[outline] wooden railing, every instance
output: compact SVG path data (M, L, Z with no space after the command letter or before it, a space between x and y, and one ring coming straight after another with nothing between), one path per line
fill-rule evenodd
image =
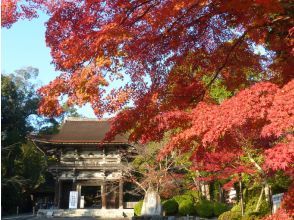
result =
M62 158L60 162L61 165L66 165L85 166L99 166L105 164L117 164L121 163L121 159L120 156L103 156L99 157L91 157L87 158L83 157L73 158Z

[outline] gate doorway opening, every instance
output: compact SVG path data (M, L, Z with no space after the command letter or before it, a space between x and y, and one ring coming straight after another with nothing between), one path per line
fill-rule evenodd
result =
M119 184L116 182L108 182L106 185L106 193L107 191L106 200L106 208L109 209L118 209L119 207Z
M101 186L83 186L82 184L81 189L81 196L84 196L84 208L93 208L98 209L102 208L101 190Z
M61 191L60 206L61 209L68 209L69 207L69 199L70 191L72 190L73 186L72 180L62 180L60 184L61 184Z

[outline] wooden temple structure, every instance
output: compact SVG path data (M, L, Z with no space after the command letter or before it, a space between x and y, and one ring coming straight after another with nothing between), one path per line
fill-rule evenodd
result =
M86 209L124 209L124 191L123 174L124 160L129 160L134 153L134 147L127 142L127 137L118 135L112 142L101 142L110 128L110 122L106 120L71 118L67 118L61 126L59 133L53 135L43 136L31 136L31 139L39 149L43 151L48 156L55 158L56 163L49 165L49 170L53 175L55 179L55 187L54 206L58 209L69 209L69 203L70 191L77 191L78 199L77 209L83 208Z

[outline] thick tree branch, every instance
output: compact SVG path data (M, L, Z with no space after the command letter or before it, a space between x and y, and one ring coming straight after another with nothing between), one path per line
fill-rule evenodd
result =
M125 11L126 15L122 20L120 23L120 25L123 25L125 22L134 11L138 8L146 4L149 4L147 3L154 1L152 0L148 0L146 1L145 1L139 4L134 6L135 7L129 8L126 12Z
M231 55L237 46L240 45L248 32L249 31L245 31L236 41L231 47L228 53L227 54L225 59L222 65L216 70L214 75L212 79L210 81L206 86L206 90L205 88L204 93L206 92L209 87L210 87L217 78L221 72L226 66L231 56Z

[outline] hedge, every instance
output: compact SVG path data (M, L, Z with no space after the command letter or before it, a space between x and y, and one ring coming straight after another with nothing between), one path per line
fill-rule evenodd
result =
M241 214L238 212L227 211L223 213L218 217L218 220L240 220L241 218Z
M218 216L227 211L229 211L229 207L225 204L224 203L214 202L213 206L213 210L214 216Z
M189 200L183 200L179 205L179 214L184 216L189 215L195 215L196 213L196 211L193 201Z
M207 200L202 200L197 203L196 204L195 209L196 207L196 211L199 217L209 218L210 217L214 216L214 212L213 203Z
M173 199L168 200L164 201L162 205L163 209L164 210L166 215L174 215L178 213L178 210L179 206L177 202Z

